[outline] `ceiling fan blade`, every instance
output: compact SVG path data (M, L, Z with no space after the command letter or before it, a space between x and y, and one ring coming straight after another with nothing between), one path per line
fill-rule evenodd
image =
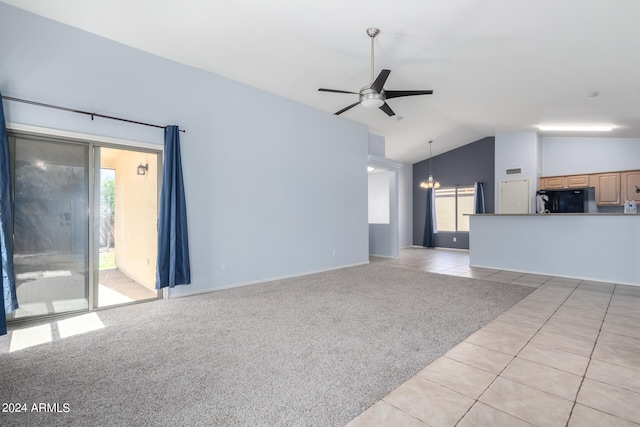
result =
M393 110L391 109L387 103L384 103L383 105L378 108L385 112L388 116L394 116L395 114Z
M359 104L361 102L356 102L342 109L335 113L333 114L335 115L339 115L345 112Z
M336 93L355 94L359 94L354 92L349 91L337 90L333 89L319 88L318 91L329 92Z
M433 90L386 90L385 95L386 99L409 96L420 95L428 95L433 94Z
M371 88L375 90L375 91L379 93L381 92L386 81L391 71L387 69L383 69L376 78L374 82L371 84Z

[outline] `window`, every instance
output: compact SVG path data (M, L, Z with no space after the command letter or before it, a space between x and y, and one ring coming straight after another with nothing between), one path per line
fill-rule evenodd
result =
M458 187L444 187L435 190L435 199L436 221L438 231L451 232L469 231L469 218L467 215L473 213L474 197L474 186L460 186Z

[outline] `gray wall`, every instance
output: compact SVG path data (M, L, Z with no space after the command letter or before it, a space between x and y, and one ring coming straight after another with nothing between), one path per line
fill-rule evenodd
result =
M404 163L399 172L399 223L400 227L399 244L400 248L413 246L413 165Z
M187 131L181 137L190 237L192 284L171 289L170 296L182 295L368 262L367 179L366 171L369 136L365 126L222 77L158 57L0 3L0 91L6 95L164 125L176 124ZM106 120L5 101L6 121L162 145L163 130Z
M369 224L369 252L371 256L392 257L397 257L398 253L397 248L394 247L394 242L392 226L389 224Z
M485 196L485 204L487 208L487 213L493 213L494 199L494 165L495 139L491 136L437 156L432 158L432 172L435 179L439 181L442 186L471 185L475 182L484 182ZM413 165L413 244L419 246L423 244L424 229L426 212L426 191L419 187L420 182L427 178L429 174L429 159ZM436 246L449 248L468 249L469 243L468 232L439 232L436 236ZM454 235L457 241L453 242Z
M396 190L396 171L385 171L383 172L369 173L369 254L376 256L394 257L398 256L397 237L397 233L394 234L394 228L398 227L397 221L394 221L394 210L397 211ZM384 217L386 213L386 220Z

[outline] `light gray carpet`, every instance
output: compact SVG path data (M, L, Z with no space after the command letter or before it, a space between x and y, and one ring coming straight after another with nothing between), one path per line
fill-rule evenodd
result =
M166 301L158 301L97 312L106 328L0 356L0 401L9 402L69 403L69 413L0 413L0 425L119 425L172 426L183 425L238 426L342 426L439 356L534 290L527 287L406 270L378 263Z

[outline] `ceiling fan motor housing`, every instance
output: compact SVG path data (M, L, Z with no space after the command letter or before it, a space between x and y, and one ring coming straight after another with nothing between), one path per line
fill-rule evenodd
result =
M384 91L378 92L374 89L367 86L361 89L359 95L360 105L367 108L377 108L383 105L385 101Z

